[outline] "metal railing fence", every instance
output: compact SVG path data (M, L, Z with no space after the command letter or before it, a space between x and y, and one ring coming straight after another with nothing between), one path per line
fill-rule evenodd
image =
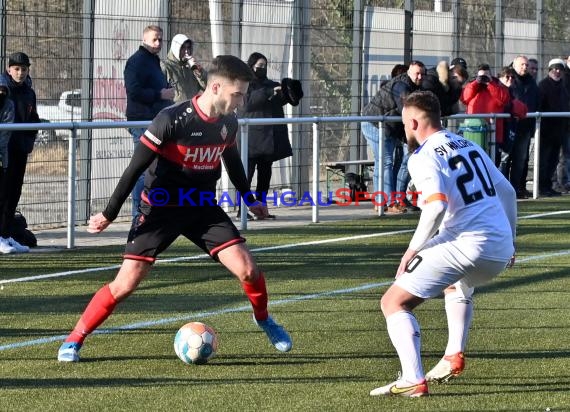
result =
M78 217L78 190L85 192L80 200L89 205L95 200L90 197L89 191L81 187L81 182L89 186L89 177L84 173L80 176L82 168L78 168L78 160L89 163L94 159L86 157L79 158L77 153L89 153L84 146L90 146L90 139L82 139L80 135L82 130L127 128L132 127L145 127L151 122L142 121L138 122L74 122L43 124L32 123L26 124L0 124L0 130L13 130L66 129L70 131L70 137L67 141L65 208L65 225L59 225L67 227L67 248L73 248ZM309 181L312 199L317 199L320 192L320 185L323 179L321 172L323 162L321 158L321 142L319 126L330 122L347 123L378 122L380 138L383 122L401 121L400 116L347 116L343 117L317 117L266 119L239 119L241 135L241 151L242 161L247 170L247 146L248 126L253 125L288 124L312 124L312 159L309 172L311 176ZM538 199L538 172L540 164L539 156L541 119L555 117L570 117L570 112L549 113L535 112L527 115L536 119L536 127L534 137L533 186L533 198ZM510 114L481 114L477 115L457 114L446 118L453 120L461 120L471 118L483 118L488 119L509 118ZM41 188L50 182L50 177L32 184L31 192L46 194ZM311 222L319 223L319 203L314 201L311 207ZM378 150L379 165L383 165L384 151L383 139L379 138ZM494 156L495 130L492 126L489 142L490 156ZM83 214L79 216L79 221L86 222L91 212L91 206L83 207ZM247 228L247 219L245 213L241 215L241 229ZM376 178L382 188L383 176L378 166ZM111 182L113 188L121 175L107 177ZM378 214L383 215L383 208L379 207ZM42 224L50 224L48 215L48 221L43 221ZM25 198L21 205L25 209ZM291 182L298 185L302 182ZM226 186L222 190L229 190ZM50 223L57 225L57 221Z

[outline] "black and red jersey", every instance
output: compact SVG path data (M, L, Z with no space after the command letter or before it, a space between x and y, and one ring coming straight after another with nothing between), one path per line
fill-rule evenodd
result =
M225 164L228 175L235 188L250 202L256 201L250 191L237 146L236 139L238 124L235 114L211 118L204 114L197 105L198 95L190 101L185 101L162 110L156 117L140 139L141 144L136 148L128 167L123 174L103 214L110 220L114 220L139 176L146 170L143 200L152 206L180 206L209 205L204 199L214 199L216 194L216 182L221 176L221 161Z
M192 189L215 192L217 180L221 177L221 162L224 151L229 147L236 145L236 137L238 126L237 119L234 114L213 118L209 118L198 108L197 96L190 100L168 107L159 113L141 138L141 142L158 154L147 170L145 178L145 191L155 188L168 189ZM171 200L176 199L171 192Z

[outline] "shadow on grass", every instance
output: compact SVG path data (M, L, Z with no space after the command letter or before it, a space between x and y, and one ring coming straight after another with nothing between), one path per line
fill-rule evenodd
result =
M241 377L234 379L223 378L219 379L197 378L193 379L183 378L166 378L162 377L150 378L72 378L42 379L32 378L10 379L0 379L0 386L4 389L19 389L64 388L68 389L77 388L122 387L149 387L181 385L187 388L189 384L193 386L227 385L244 384L268 384L272 383L287 384L297 384L302 383L311 384L334 383L344 383L348 381L359 382L368 382L370 378L363 376L354 376L318 376L310 378L305 378L296 376L272 378L270 377L248 378Z
M538 282L566 279L568 278L568 268L564 267L562 269L548 273L543 272L532 275L527 275L519 277L508 277L500 275L489 284L481 286L476 289L476 293L485 293L502 292L506 289L513 288L520 286L524 286ZM507 274L511 271L516 270L516 265L512 268L503 273Z

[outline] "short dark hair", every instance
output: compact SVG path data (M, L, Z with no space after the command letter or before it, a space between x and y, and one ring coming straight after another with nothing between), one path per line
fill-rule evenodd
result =
M257 52L253 52L249 57L247 61L247 65L251 68L253 68L255 64L256 64L258 60L263 59L267 64L268 60L267 57L261 53Z
M458 65L454 65L453 68L450 69L451 73L461 76L462 79L467 80L469 76L468 71L460 64L456 64Z
M479 70L490 71L490 65L486 63L483 63L478 66L478 72Z
M516 71L510 66L506 66L502 68L500 74L499 73L499 78L505 77L508 76L515 77L516 73Z
M408 71L412 66L417 66L421 68L422 70L422 72L425 76L426 68L426 67L424 63L418 60L411 60L408 67Z
M427 117L433 122L439 123L441 118L441 109L440 105L439 100L433 92L425 90L427 91L417 91L410 94L404 98L403 105L405 107L414 107L426 113Z
M417 60L411 60L409 64L409 68L411 66L418 66L422 68L425 68L425 64L421 61Z
M247 64L237 57L232 55L219 55L213 59L208 69L208 79L214 76L218 76L226 78L231 81L240 80L250 82L255 77L251 69Z
M402 64L396 64L392 69L391 73L391 77L393 78L401 74L406 73L409 67L408 65Z

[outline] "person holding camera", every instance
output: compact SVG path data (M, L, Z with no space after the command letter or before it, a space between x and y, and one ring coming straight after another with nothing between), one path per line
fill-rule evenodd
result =
M466 85L462 92L460 100L466 107L466 114L499 113L504 113L511 101L509 89L497 78L492 76L489 64L481 64L478 68L476 79ZM504 138L504 123L503 119L496 119L496 139L497 147L503 144ZM495 157L496 161L500 162L500 155Z
M167 80L169 85L175 89L174 102L178 103L182 101L191 99L198 94L205 90L206 82L206 71L198 61L194 55L194 43L190 38L183 34L177 34L172 39L171 46L166 59L161 61L161 69Z

